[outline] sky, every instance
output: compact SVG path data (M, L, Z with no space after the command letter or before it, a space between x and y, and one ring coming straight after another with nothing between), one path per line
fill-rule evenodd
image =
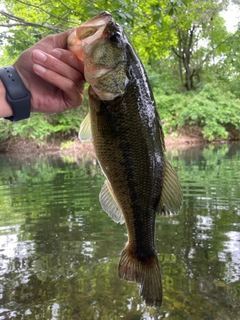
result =
M228 32L232 32L236 31L237 27L237 25L240 21L240 7L232 4L228 6L228 10L221 13L222 17L224 18L226 22L225 23Z

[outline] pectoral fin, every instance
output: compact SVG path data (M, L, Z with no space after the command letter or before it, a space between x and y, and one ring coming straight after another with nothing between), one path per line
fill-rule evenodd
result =
M99 198L101 205L104 211L106 211L111 218L116 222L122 224L125 222L124 217L120 208L117 203L116 199L110 184L108 180L105 180L105 181L100 193Z
M162 190L161 197L157 207L157 214L164 216L172 215L177 213L180 210L182 202L182 193L181 188L178 177L175 171L168 160L165 160L164 176L164 180Z
M84 142L89 140L92 139L91 124L90 113L88 113L84 120L82 122L80 126L79 134L78 136L81 141Z

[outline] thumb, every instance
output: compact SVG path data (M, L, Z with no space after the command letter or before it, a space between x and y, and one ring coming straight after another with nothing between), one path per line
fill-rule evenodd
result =
M50 41L53 48L58 48L67 49L67 40L69 36L74 30L75 29L71 29L58 34L52 35L49 36L48 39Z

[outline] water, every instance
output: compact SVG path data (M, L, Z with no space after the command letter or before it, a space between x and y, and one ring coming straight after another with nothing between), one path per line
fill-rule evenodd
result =
M158 217L156 225L156 242L160 257L163 281L164 299L161 309L147 308L142 304L136 284L120 280L117 275L117 269L120 253L127 239L125 226L115 224L101 208L98 201L98 195L104 179L94 160L90 159L81 164L66 158L19 159L4 156L0 156L0 320L13 319L73 320L77 319L104 320L126 319L215 320L240 319L240 144L200 147L184 151L174 151L169 153L169 157L180 178L184 195L184 202L180 214L171 218Z

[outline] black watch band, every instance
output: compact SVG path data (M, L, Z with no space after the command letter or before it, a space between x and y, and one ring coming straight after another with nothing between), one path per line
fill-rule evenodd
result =
M6 99L13 111L13 116L4 118L12 121L16 121L24 119L29 118L30 114L31 104L31 97L30 93L26 88L22 80L17 72L13 66L8 66L0 68L0 78L6 90Z

